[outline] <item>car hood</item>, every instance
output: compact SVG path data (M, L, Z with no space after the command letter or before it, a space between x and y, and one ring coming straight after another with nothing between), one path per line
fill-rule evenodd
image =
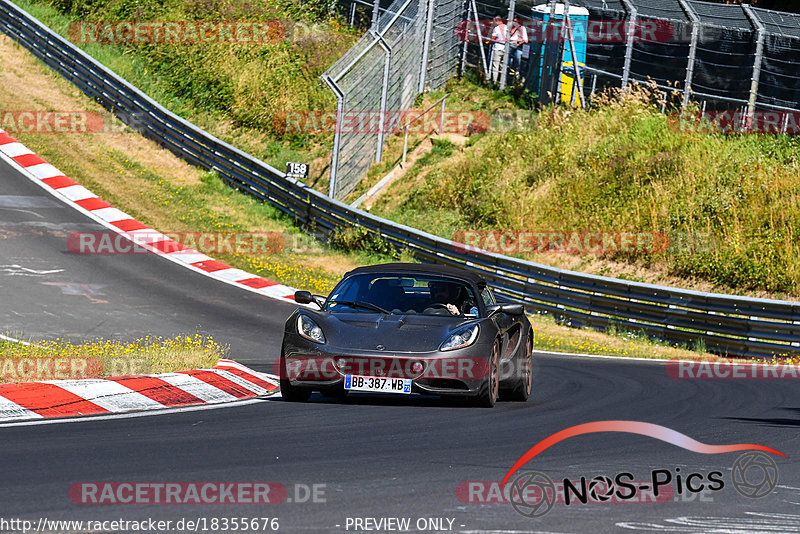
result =
M357 350L370 351L381 350L389 352L429 352L437 349L449 334L463 325L476 322L474 318L470 319L441 316L427 316L403 314L389 315L365 313L318 314L318 323L326 337L329 350ZM384 348L378 349L378 344Z

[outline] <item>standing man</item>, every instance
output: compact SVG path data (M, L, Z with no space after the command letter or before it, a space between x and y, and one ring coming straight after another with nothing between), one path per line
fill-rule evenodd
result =
M509 41L510 39L510 50L509 67L511 76L519 77L521 73L521 69L523 53L523 46L529 43L529 41L526 28L517 20L510 22L511 26Z
M492 49L491 70L490 81L497 84L500 80L501 72L506 43L509 38L508 28L499 16L495 16L493 21L494 27L489 41L493 43Z

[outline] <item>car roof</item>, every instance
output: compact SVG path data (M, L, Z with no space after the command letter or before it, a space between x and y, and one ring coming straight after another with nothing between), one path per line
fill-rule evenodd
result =
M368 266L359 267L348 272L345 276L349 276L354 274L373 273L400 274L424 274L439 275L463 280L482 287L486 284L484 279L479 275L469 271L445 265L435 264L401 263L387 263Z

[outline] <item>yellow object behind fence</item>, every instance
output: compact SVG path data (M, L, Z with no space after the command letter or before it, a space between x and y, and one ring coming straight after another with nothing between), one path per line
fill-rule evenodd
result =
M580 98L578 94L578 85L575 81L575 69L572 61L562 63L561 82L561 102L570 105L572 101L572 97L573 85L575 88L576 93L575 98L575 107L580 107ZM579 62L579 66L582 80L583 82L584 74L583 68L585 64Z

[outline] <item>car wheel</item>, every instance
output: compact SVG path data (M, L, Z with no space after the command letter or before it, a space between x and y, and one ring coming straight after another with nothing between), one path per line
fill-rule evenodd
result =
M499 369L500 351L501 349L499 340L495 340L492 349L492 353L489 362L489 375L485 384L476 400L478 406L490 408L494 406L497 401L499 393Z
M518 364L521 374L520 378L514 387L507 394L503 396L504 400L523 402L527 401L532 391L532 340L529 336L522 359Z
M311 392L310 390L293 386L288 378L288 374L286 368L285 358L282 355L281 359L280 376L280 392L283 399L290 402L303 402L309 399Z

